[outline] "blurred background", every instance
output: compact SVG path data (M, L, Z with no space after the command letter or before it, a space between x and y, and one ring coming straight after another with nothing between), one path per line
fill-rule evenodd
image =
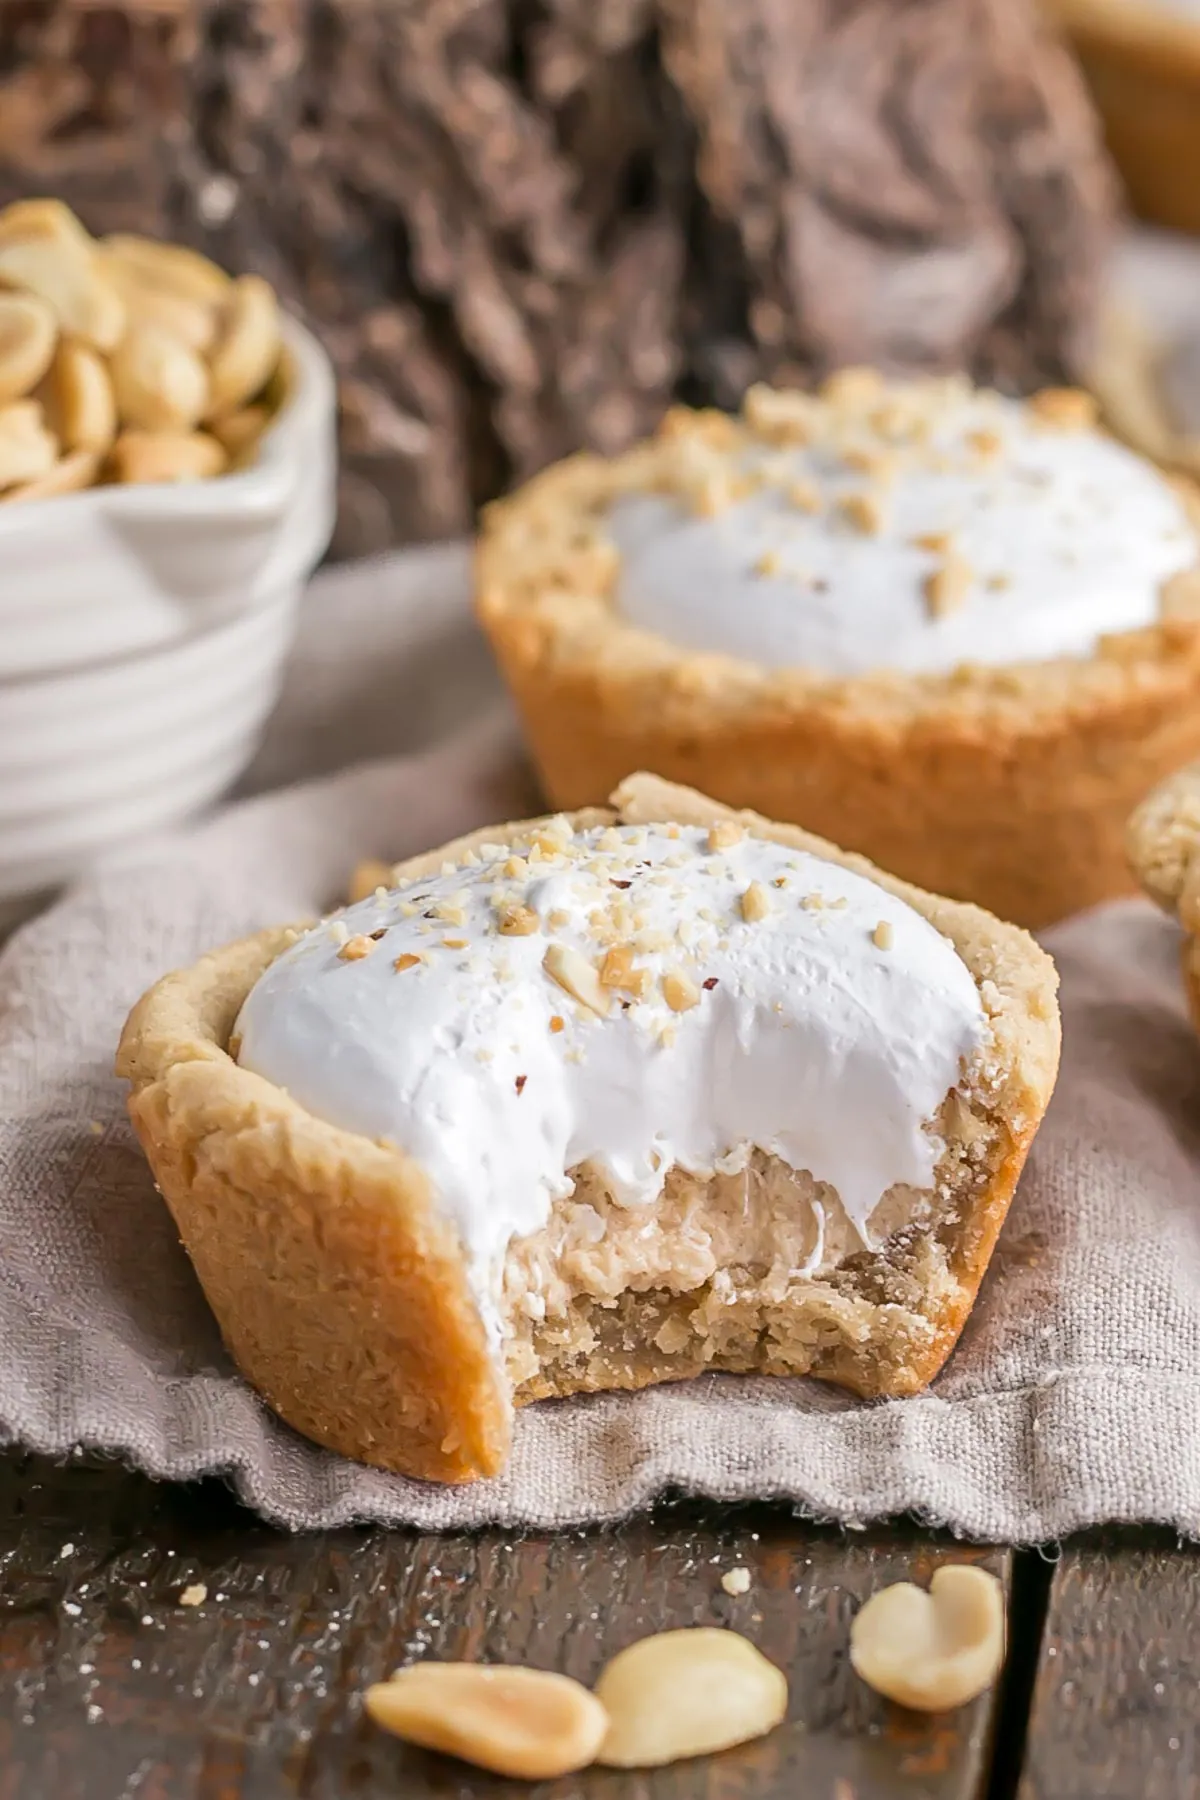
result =
M232 271L260 271L329 349L338 370L342 462L335 553L342 557L467 531L478 503L580 444L611 452L650 428L672 397L732 405L751 380L805 381L842 362L970 371L1011 391L1090 376L1121 191L1076 56L1027 0L124 0L4 0L0 7L0 203L42 192L66 199L93 232L135 231L194 244ZM1200 51L1190 86L1168 56L1161 79L1095 25L1109 3L1059 4L1142 210L1173 226L1200 224ZM1123 0L1115 11L1166 16L1181 0ZM1185 23L1200 43L1200 8Z

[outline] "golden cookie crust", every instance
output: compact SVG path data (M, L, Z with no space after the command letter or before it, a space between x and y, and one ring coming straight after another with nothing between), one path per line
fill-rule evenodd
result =
M508 1455L512 1404L556 1393L643 1384L693 1374L697 1364L659 1354L651 1343L635 1361L594 1356L571 1369L524 1382L515 1395L490 1346L470 1292L458 1239L438 1215L424 1173L399 1147L338 1130L303 1110L281 1090L238 1065L229 1051L234 1022L250 987L293 935L273 928L162 979L133 1009L122 1036L116 1070L130 1082L130 1117L229 1347L242 1372L291 1425L334 1451L409 1475L456 1483L496 1473ZM943 1277L907 1336L892 1306L860 1303L849 1326L829 1326L830 1354L818 1372L866 1394L914 1392L937 1373L965 1323L1027 1152L1053 1088L1060 1042L1054 965L1024 933L974 909L920 893L806 833L743 813L745 827L856 869L906 900L949 936L979 985L994 1030L978 1124L988 1151L946 1224ZM614 811L581 814L577 826L618 818L633 823L704 823L731 816L728 808L650 777L637 776L613 796ZM400 867L397 879L420 875L480 843L504 841L523 827L490 827ZM734 1359L704 1366L759 1366ZM772 1372L797 1373L806 1369L771 1364Z
M645 769L852 847L926 890L971 900L1032 930L1132 888L1122 837L1130 809L1167 771L1200 754L1200 569L1165 583L1160 621L1151 628L1105 638L1094 657L916 675L888 672L834 679L800 668L773 670L723 655L693 653L625 622L610 603L620 555L603 533L603 514L619 493L662 486L664 462L680 443L735 445L753 435L748 425L719 414L678 409L653 439L616 460L577 454L486 510L476 552L476 609L517 705L541 783L552 804L567 809L598 800L634 769ZM1179 490L1200 521L1200 490L1178 476Z
M1149 898L1180 921L1185 934L1180 952L1186 997L1193 1022L1200 1032L1200 763L1181 769L1158 786L1135 811L1128 824L1127 845L1130 862Z
M1049 13L1062 25L1079 57L1104 124L1106 139L1138 213L1178 230L1200 232L1200 187L1195 174L1200 165L1200 20L1155 0L1045 0Z

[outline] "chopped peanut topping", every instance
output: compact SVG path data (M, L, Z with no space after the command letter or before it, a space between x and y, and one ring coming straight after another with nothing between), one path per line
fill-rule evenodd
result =
M883 510L877 497L870 493L860 492L843 496L839 503L839 509L851 525L866 535L877 535L883 527Z
M549 1023L549 1028L552 1034L556 1034L561 1033L565 1027L565 1022L562 1016L557 1014L551 1016Z
M811 439L818 410L812 396L793 389L775 390L763 384L756 384L747 391L743 403L743 414L752 431L769 442L780 444L805 444Z
M988 462L995 461L1000 455L1003 449L1003 438L994 430L976 430L968 433L966 441L971 450L980 458Z
M958 554L951 552L941 566L925 579L924 590L928 612L935 618L946 616L962 606L969 591L973 575L971 565Z
M723 820L711 825L705 845L709 852L718 852L731 848L744 840L746 834L743 827L734 820Z
M750 885L741 896L740 907L743 920L750 922L757 922L767 917L770 911L770 904L767 892L760 882L754 881Z
M697 984L688 976L680 972L668 972L662 978L661 985L664 1001L673 1012L680 1013L694 1008L700 1001L701 991Z
M886 450L868 446L855 445L847 448L842 452L842 460L846 467L885 481L894 477L896 465L894 456Z
M791 505L798 510L814 515L821 509L822 497L820 490L816 485L802 479L791 481L786 490L786 495Z
M600 981L604 987L628 992L639 998L644 997L650 987L651 975L649 969L635 966L633 960L634 952L629 943L613 946L607 953L600 968Z
M536 912L526 905L516 903L505 906L501 911L498 920L498 930L503 935L514 935L518 936L531 935L537 931L540 923Z
M822 398L841 411L857 410L880 396L885 385L882 375L872 367L848 366L830 373L820 389Z
M936 531L917 535L911 540L914 547L936 553L943 554L950 552L953 548L955 539L951 531Z
M1047 388L1033 395L1028 404L1031 411L1042 425L1059 430L1086 430L1095 426L1097 415L1097 404L1093 396L1081 390L1072 388Z
M890 921L882 920L876 924L872 934L873 941L880 950L888 950L893 947L894 939L894 928Z
M360 960L370 955L374 947L371 937L360 933L350 937L341 945L338 951L339 960L350 961Z
M609 995L602 986L597 971L582 954L570 946L554 942L547 948L543 961L543 968L556 983L588 1009L603 1017L610 1009Z
M755 562L753 566L755 574L765 577L777 575L781 569L781 559L778 551L770 550L761 555Z
M405 953L395 959L393 966L396 971L404 972L420 964L423 958L413 953Z

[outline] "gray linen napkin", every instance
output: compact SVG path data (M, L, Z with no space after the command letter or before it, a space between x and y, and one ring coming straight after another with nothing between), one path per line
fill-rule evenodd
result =
M56 1454L80 1443L123 1456L159 1477L222 1472L265 1517L297 1529L368 1518L446 1528L496 1521L552 1525L617 1516L674 1487L726 1499L783 1496L815 1514L860 1522L908 1510L978 1537L1021 1542L1052 1538L1097 1520L1162 1520L1200 1537L1200 1049L1183 1016L1172 927L1141 902L1122 903L1071 922L1047 937L1062 970L1066 1049L1059 1087L962 1343L929 1395L868 1406L814 1382L711 1377L676 1387L535 1406L519 1416L511 1466L498 1481L446 1491L358 1467L312 1447L275 1419L235 1373L126 1122L111 1055L128 1006L156 975L237 934L330 903L360 855L396 856L531 805L513 729L463 615L461 559L449 552L382 563L319 583L284 704L251 784L399 743L410 755L240 803L189 832L162 839L100 872L15 936L0 958L0 1435ZM469 730L445 735L451 716L485 713Z

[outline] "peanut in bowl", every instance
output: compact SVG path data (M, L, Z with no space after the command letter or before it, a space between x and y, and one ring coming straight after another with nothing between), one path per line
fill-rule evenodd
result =
M318 561L333 528L335 391L331 366L315 338L279 311L269 287L257 277L233 278L189 249L132 238L93 240L58 202L30 201L0 211L0 681L33 678L168 646L296 589Z
M124 342L79 268L105 262L106 251L54 203L28 203L34 219L67 239L69 281L25 247L14 269L4 224L19 207L0 214L0 927L12 923L55 887L113 849L185 818L213 801L246 768L275 699L301 593L332 532L336 486L335 387L331 365L317 341L295 321L272 310L274 336L242 363L241 392L218 383L221 306L204 355L205 394L171 381L171 351L149 367L137 381L112 369ZM150 265L182 268L227 296L238 284L190 251L146 244ZM25 343L23 369L4 333L5 318L24 311L31 319L54 313L54 344ZM98 429L107 393L110 437L102 448ZM120 331L133 331L134 304L126 303ZM56 358L65 365L59 392L51 375ZM183 330L190 315L179 309L171 318ZM40 293L18 288L18 279L39 283ZM79 486L83 457L93 485ZM156 402L151 377L163 383Z

